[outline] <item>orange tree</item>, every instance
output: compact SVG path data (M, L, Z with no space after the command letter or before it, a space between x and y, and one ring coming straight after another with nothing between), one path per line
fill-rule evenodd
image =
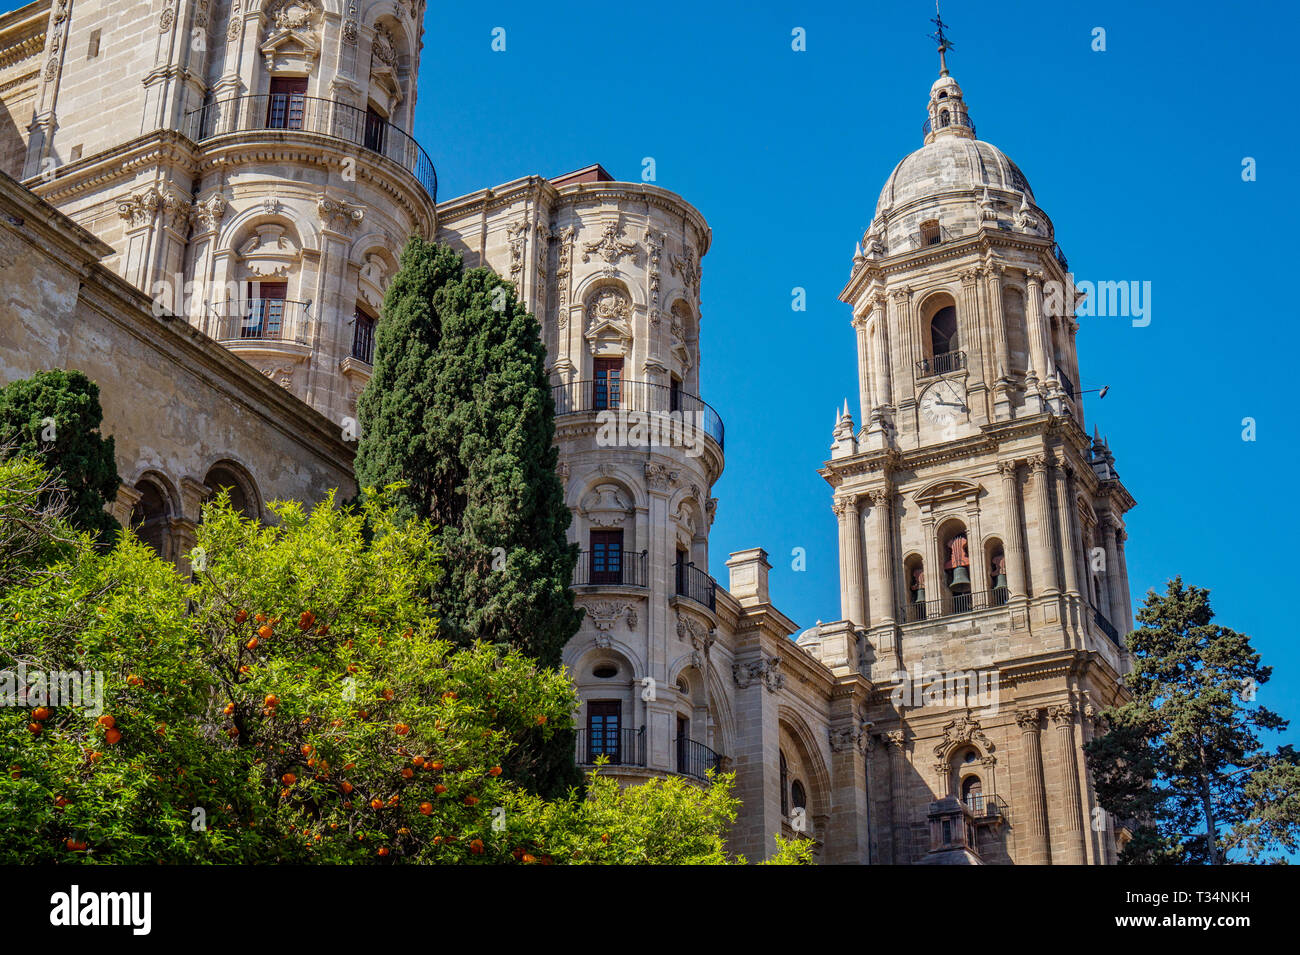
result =
M589 795L546 800L519 790L500 769L517 745L570 726L575 693L562 671L544 669L512 648L481 643L461 648L439 639L426 583L440 572L436 542L426 521L398 519L383 495L367 495L358 511L325 502L308 511L293 503L274 505L274 527L243 519L221 498L206 508L192 559L193 578L182 577L127 532L111 552L98 552L86 536L0 595L0 671L27 674L14 705L0 707L0 862L272 862L371 863L730 862L722 837L737 808L727 778L703 788L673 780L630 795L609 780L596 780ZM32 675L90 673L78 699L43 697ZM6 517L6 488L34 478L0 460L0 518ZM781 861L802 861L807 851L783 851Z

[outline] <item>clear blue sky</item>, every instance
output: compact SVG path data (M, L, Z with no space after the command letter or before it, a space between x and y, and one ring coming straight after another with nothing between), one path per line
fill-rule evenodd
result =
M771 554L773 600L802 627L839 616L836 531L828 487L815 471L827 456L834 409L847 395L856 409L855 345L847 307L836 300L884 180L901 157L919 146L929 86L937 74L929 2L716 4L563 3L439 4L427 17L416 134L436 162L444 199L531 173L554 175L597 161L619 178L638 179L643 156L655 157L659 183L697 205L713 228L713 245L703 264L703 393L727 422L727 467L714 492L721 500L711 539L713 574L725 582L727 552L758 545ZM1295 83L1287 41L1300 32L1289 4L948 2L943 7L956 47L949 60L983 138L999 146L1024 169L1079 279L1151 281L1152 324L1136 329L1125 319L1083 319L1078 339L1084 388L1111 385L1104 402L1090 395L1085 414L1108 435L1124 482L1140 504L1129 515L1128 561L1135 604L1174 575L1211 590L1220 623L1249 633L1276 674L1259 699L1300 723L1300 651L1293 619L1300 566L1283 500L1298 491L1295 304L1286 297L1295 269L1297 123L1283 91ZM807 313L789 308L794 285L808 289ZM791 571L793 547L807 548L808 571ZM1242 182L1242 158L1257 159L1258 181ZM807 30L807 52L791 51L791 29ZM491 52L491 30L506 28L506 52ZM1106 28L1107 52L1091 50L1093 27ZM1243 442L1241 421L1256 418L1257 441Z
M1300 644L1293 622L1299 567L1285 501L1297 488L1296 305L1286 297L1295 269L1297 119L1289 97L1297 16L1290 3L978 2L947 0L943 10L956 46L949 60L983 138L1001 147L1026 173L1079 279L1151 281L1153 312L1149 328L1120 319L1083 319L1078 339L1083 388L1111 385L1105 401L1090 398L1085 413L1109 437L1123 480L1140 504L1128 516L1128 563L1135 602L1174 575L1212 590L1219 621L1249 634L1276 674L1259 698L1298 723L1287 739L1300 742ZM838 617L837 542L827 486L815 471L827 457L834 408L856 392L855 349L848 308L836 300L884 179L902 156L919 146L928 89L937 72L928 0L824 4L592 3L563 0L557 3L431 4L426 23L416 134L437 165L442 199L533 173L551 176L599 161L618 178L638 179L643 156L655 157L659 183L697 205L713 228L713 246L703 263L702 391L727 422L727 469L714 491L721 501L712 535L712 573L725 583L727 552L758 545L771 555L773 601L802 626ZM793 286L807 288L808 311L790 311ZM1242 158L1257 159L1258 181L1242 182ZM807 549L807 572L791 571L793 547ZM791 51L792 28L807 30L807 52ZM1242 418L1257 419L1257 441L1242 441ZM1091 50L1093 28L1106 29L1107 52ZM506 29L506 52L490 49L494 27Z

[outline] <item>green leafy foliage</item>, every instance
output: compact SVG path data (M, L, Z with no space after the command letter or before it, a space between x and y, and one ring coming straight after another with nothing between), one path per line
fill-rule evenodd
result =
M115 501L120 481L116 468L113 438L98 433L103 419L98 386L80 371L51 370L37 373L30 378L13 381L0 390L0 447L38 457L49 472L60 481L67 494L67 520L75 529L87 531L105 544L120 527L115 518L104 510L105 504ZM47 493L42 502L50 502Z
M327 501L308 511L294 503L276 504L277 526L267 528L234 512L223 494L207 507L197 537L205 559L191 581L127 533L106 553L48 521L45 530L55 549L27 562L32 572L0 595L0 672L91 673L90 691L76 699L31 696L0 708L0 863L63 862L154 863L453 863L724 862L726 827L736 814L728 777L704 788L675 779L627 790L597 777L588 796L572 791L550 801L524 790L503 769L522 742L568 729L576 698L566 677L510 648L479 641L465 647L439 638L427 582L440 573L438 544L427 521L402 519L382 495L366 495L359 513ZM0 460L0 510L45 480L38 466ZM784 850L778 860L800 862L803 846Z
M1257 732L1286 729L1287 721L1255 701L1255 693L1272 675L1245 635L1213 623L1208 591L1174 579L1163 596L1151 591L1137 618L1141 626L1126 638L1134 666L1125 679L1132 698L1104 714L1110 730L1085 748L1100 804L1128 827L1134 836L1123 848L1120 862L1154 864L1215 864L1225 862L1225 847L1236 844L1257 855L1270 840L1294 845L1295 829L1285 834L1285 814L1263 821L1258 814L1271 787L1290 780L1294 760L1262 751Z

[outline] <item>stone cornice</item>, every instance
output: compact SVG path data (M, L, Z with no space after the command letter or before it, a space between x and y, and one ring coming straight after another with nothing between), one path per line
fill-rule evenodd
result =
M609 182L571 183L557 187L543 177L532 175L438 203L439 220L453 220L472 215L487 213L529 199L535 199L547 206L553 217L561 208L591 201L612 201L620 205L631 203L647 204L686 219L696 231L700 246L697 253L702 257L711 245L712 233L704 217L697 209L678 194L649 183Z
M195 147L184 135L171 130L158 130L69 164L58 167L56 177L47 182L37 175L26 180L22 183L46 201L60 204L81 194L115 182L133 179L138 170L150 167L176 165L185 169L188 176L193 174L196 161Z

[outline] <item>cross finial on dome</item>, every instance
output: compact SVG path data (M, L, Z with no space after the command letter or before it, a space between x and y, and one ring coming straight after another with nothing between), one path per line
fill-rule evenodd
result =
M939 6L939 0L935 0L936 16L930 20L935 24L937 29L935 33L930 35L931 39L937 40L940 59L940 76L948 76L949 72L946 63L946 52L954 47L946 36L945 29L949 26L942 21Z

